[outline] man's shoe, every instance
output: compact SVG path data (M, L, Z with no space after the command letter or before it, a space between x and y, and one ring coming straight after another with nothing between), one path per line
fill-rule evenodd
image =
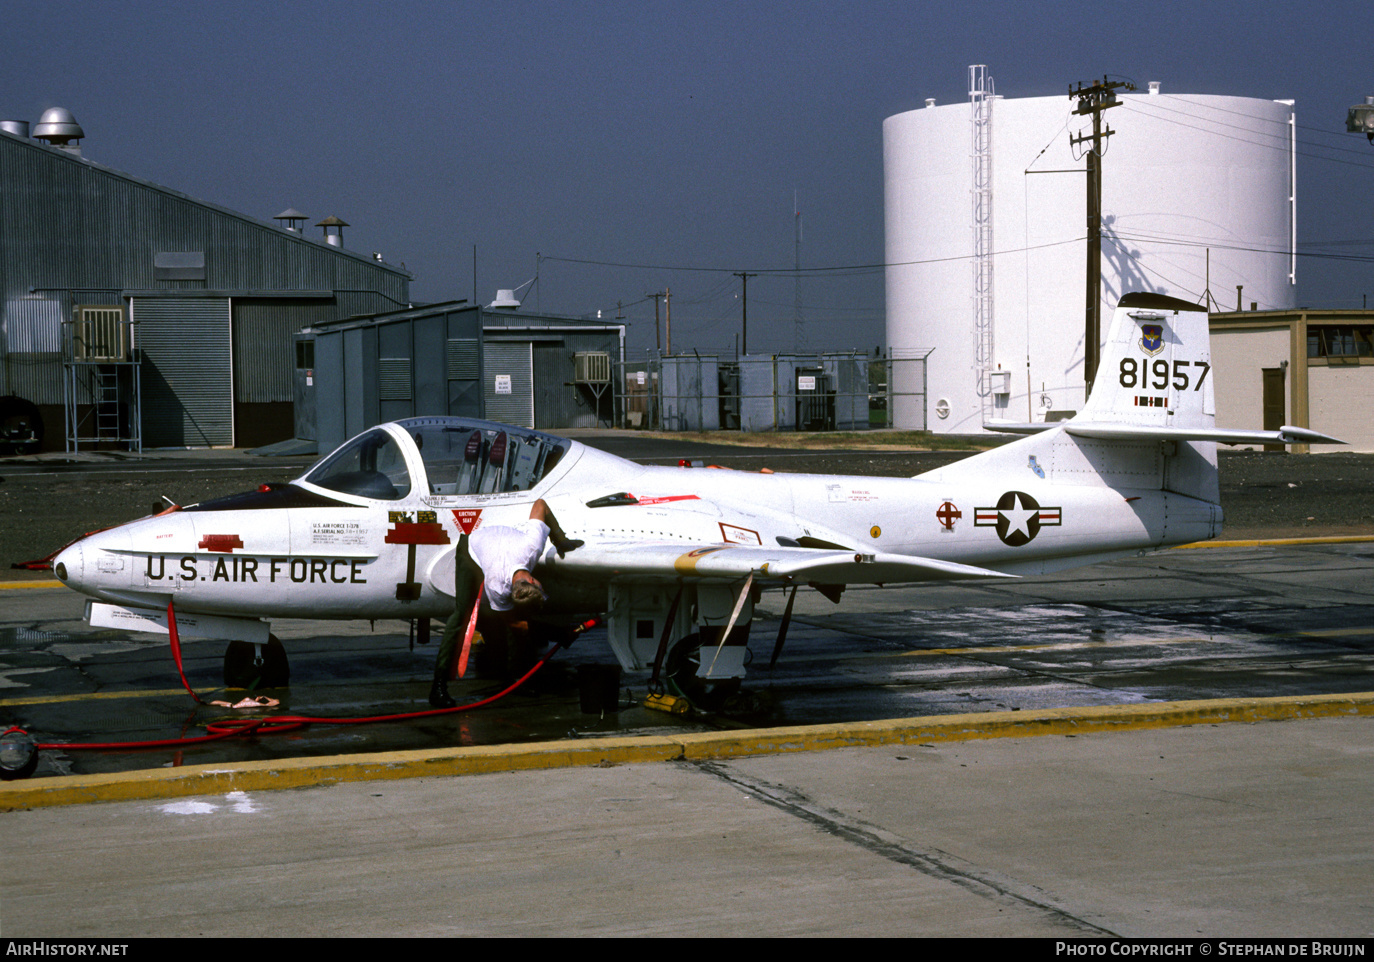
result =
M567 553L575 550L585 544L585 540L567 538L566 536L560 536L551 539L558 555L562 557Z
M428 700L431 706L438 709L444 709L456 707L457 703L448 692L446 679L436 678L433 682Z

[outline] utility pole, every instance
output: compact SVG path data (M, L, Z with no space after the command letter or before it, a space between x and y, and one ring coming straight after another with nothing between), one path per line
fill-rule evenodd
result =
M794 189L794 348L799 354L805 351L805 341L802 317L802 299L800 282L801 278L800 269L800 245L802 241L802 218L797 198L797 193Z
M758 275L744 272L734 272L734 276L741 277L743 286L742 299L742 354L748 355L747 344L747 279Z
M668 355L672 355L671 340L671 299L670 288L665 287L664 297L665 301L666 320L667 350Z
M661 327L659 309L659 298L664 297L663 293L656 292L644 295L647 297L653 298L655 306L655 321L656 351L660 353L662 349L661 336Z
M1074 115L1091 115L1093 126L1092 134L1071 135L1070 143L1074 146L1091 140L1091 147L1086 151L1087 191L1087 272L1085 298L1085 381L1087 394L1091 393L1099 362L1101 335L1101 225L1103 140L1115 133L1108 127L1103 129L1101 112L1120 104L1114 92L1119 89L1136 90L1135 85L1128 82L1107 80L1104 75L1103 81L1085 85L1080 81L1076 90L1070 89L1069 98L1079 100Z

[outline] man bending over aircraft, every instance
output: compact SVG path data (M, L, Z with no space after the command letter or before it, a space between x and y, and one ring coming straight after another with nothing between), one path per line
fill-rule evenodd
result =
M513 526L480 526L470 535L461 536L455 556L455 610L446 623L438 653L429 701L435 708L449 708L457 705L446 688L458 646L465 641L465 634L475 607L487 602L483 618L489 632L509 637L513 628L523 637L528 631L527 619L539 611L546 597L538 580L530 573L544 550L546 541L551 541L560 556L581 546L585 542L568 538L543 499L534 502L528 520Z

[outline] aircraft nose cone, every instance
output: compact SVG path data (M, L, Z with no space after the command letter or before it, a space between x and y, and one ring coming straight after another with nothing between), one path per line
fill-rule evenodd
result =
M72 587L78 587L84 579L84 554L81 541L62 550L53 561L53 571L58 579Z

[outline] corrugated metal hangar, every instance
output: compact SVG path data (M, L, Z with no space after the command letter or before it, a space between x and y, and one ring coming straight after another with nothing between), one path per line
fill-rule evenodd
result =
M0 394L35 404L46 426L45 448L96 446L253 446L291 437L294 387L293 333L314 324L410 306L408 272L338 246L341 223L336 217L324 222L328 240L302 236L303 216L286 210L277 224L266 223L95 163L81 156L81 129L67 110L46 111L30 138L25 122L0 123Z

